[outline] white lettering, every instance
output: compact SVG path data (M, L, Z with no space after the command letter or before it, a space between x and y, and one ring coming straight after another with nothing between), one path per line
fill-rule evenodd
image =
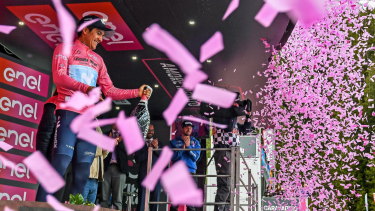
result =
M32 90L34 90L34 89L40 92L41 75L39 75L36 79L36 77L32 75L28 76L23 72L21 71L16 71L13 69L8 67L4 69L3 76L4 74L4 79L9 82L13 82L17 83L17 81L21 80L22 82L22 86ZM14 80L17 79L19 80Z
M34 136L34 132L33 130L30 134L26 133L19 133L18 131L4 128L5 127L0 127L0 141L5 141L5 138L7 138L11 141L8 142L14 142L14 146L19 146L18 145L24 148L29 148L33 149L33 142Z
M41 31L41 34L46 34L46 39L57 44L63 41L62 40L60 33L59 27L55 24L51 23L51 19L45 15L33 13L31 13L25 15L25 19L30 22L35 24L39 24L46 29L51 28L48 30ZM58 38L53 38L53 37L57 37Z
M27 194L25 191L23 194L23 199L20 195L16 194L13 194L15 195L11 196L7 193L2 193L1 191L0 196L0 200L13 200L18 199L20 201L26 201ZM5 198L5 199L2 198L6 197Z
M31 118L32 116L36 121L37 117L38 116L36 116L38 104L36 102L34 106L33 106L29 104L22 105L22 104L20 101L16 100L12 100L7 97L3 96L5 97L0 98L0 109L4 111L8 111L11 109L17 109L18 106L18 114L19 116L23 116L27 118Z
M29 169L24 165L26 164L20 163L19 163L15 165L17 167L13 168L12 168L10 176L16 176L18 178L22 178L26 176L27 179L30 179L29 173Z

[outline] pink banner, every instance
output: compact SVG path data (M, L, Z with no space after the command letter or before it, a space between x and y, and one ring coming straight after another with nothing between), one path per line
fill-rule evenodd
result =
M42 116L44 102L40 101L15 93L8 91L4 89L0 89L0 114L6 115L31 122L37 124L39 123Z
M7 159L11 161L15 164L15 168L11 168L4 165L4 164L0 159L0 178L5 179L24 182L28 183L37 184L37 180L24 163L22 163L22 162L25 157L7 153L3 152L0 152L0 155L4 156Z
M62 42L62 39L58 25L58 22L55 10L49 5L27 5L25 6L7 6L8 9L21 20L45 42L54 49L56 45Z
M80 19L84 16L90 15L94 15L98 16L104 20L107 27L112 29L116 32L112 37L108 38L103 38L103 47L108 51L136 50L143 50L143 47L129 27L114 7L111 2L98 2L96 3L85 3L67 4L67 6L78 19Z
M36 137L37 129L31 128L17 124L1 120L0 121L0 141L4 141L14 147L13 148L29 152L34 152L36 148Z
M37 190L22 188L11 186L0 184L0 200L9 200L28 201L35 201L36 191Z
M48 96L49 85L49 81L50 77L48 75L24 66L11 61L0 57L0 82L30 92L44 97Z

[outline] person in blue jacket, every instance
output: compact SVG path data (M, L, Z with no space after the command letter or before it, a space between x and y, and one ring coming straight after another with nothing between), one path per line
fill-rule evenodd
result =
M184 121L182 124L182 135L170 141L170 147L172 148L195 149L200 149L201 147L200 142L195 137L191 136L193 129L193 123L190 121ZM199 159L200 155L200 151L192 150L190 151L174 151L174 153L172 159L173 162L176 162L180 160L184 161L184 162L187 166L191 174L195 174L197 169L197 162ZM187 211L193 211L197 209L194 207L187 206ZM172 206L170 210L173 211L177 211L177 207ZM194 180L197 184L197 178L193 177Z

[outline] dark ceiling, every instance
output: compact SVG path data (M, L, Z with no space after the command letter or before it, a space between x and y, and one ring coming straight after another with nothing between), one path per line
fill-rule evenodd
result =
M223 22L222 18L231 0L109 0L105 1L97 0L62 0L63 4L74 3L105 2L111 2L143 46L144 50L112 51L107 51L100 47L96 50L104 59L113 82L118 88L135 88L144 83L154 86L157 82L150 73L141 60L156 58L167 58L164 54L148 46L142 39L142 32L153 23L158 23L184 44L196 58L199 58L200 46L218 30L223 33L225 49L211 58L211 63L204 62L202 70L209 74L209 80L220 86L230 86L239 87L244 91L251 90L255 92L265 83L265 79L258 76L257 71L262 72L265 68L270 54L266 53L261 38L266 39L269 43L277 45L282 39L286 40L285 34L290 34L292 28L288 18L285 14L279 14L270 27L265 28L255 21L254 17L263 4L263 0L241 0L238 8ZM15 56L27 63L41 68L50 73L51 59L53 49L42 40L28 26L18 26L19 19L5 7L15 5L41 5L48 4L53 6L50 0L0 0L0 25L15 25L19 27L8 35L0 33L0 43L7 49L7 53L12 52ZM152 119L161 119L163 110L169 105L170 98L162 88L156 88L149 104ZM249 98L256 103L255 95L247 92L246 98ZM188 24L189 20L195 20L196 24L193 26ZM133 61L131 56L137 56L139 60ZM133 106L126 106L126 111ZM170 90L172 94L176 90ZM133 105L137 102L132 100Z

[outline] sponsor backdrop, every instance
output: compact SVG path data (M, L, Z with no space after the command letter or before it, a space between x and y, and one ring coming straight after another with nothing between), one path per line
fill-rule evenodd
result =
M111 2L99 2L95 3L83 3L65 4L78 19L80 19L84 16L89 15L96 15L103 19L107 27L113 29L115 32L113 36L109 38L103 38L102 46L108 51L140 50L143 50L143 47ZM53 49L56 45L62 42L59 29L58 20L56 12L51 5L24 5L20 6L6 6L11 12L21 20L36 34Z
M0 149L0 155L15 163L18 168L14 169L5 166L0 159L0 200L9 200L34 201L37 187L37 181L30 171L22 162L24 158L36 150L36 138L37 128L42 115L44 103L47 99L50 88L50 75L39 69L24 64L17 60L0 53L0 140L12 145L14 148L6 152ZM40 16L38 21L41 21ZM48 11L47 8L44 12Z

